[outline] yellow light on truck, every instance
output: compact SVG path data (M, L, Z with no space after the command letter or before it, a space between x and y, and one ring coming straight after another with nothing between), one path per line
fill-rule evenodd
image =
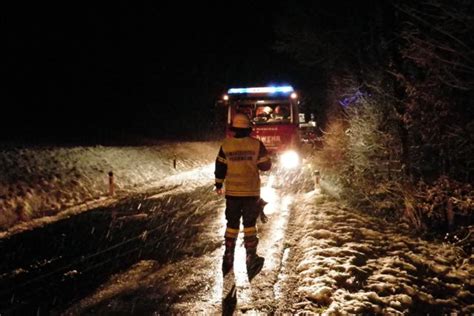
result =
M297 98L297 94L294 92L289 96L293 99L296 99Z
M230 100L229 99L229 97L227 94L223 96L223 100L226 101Z

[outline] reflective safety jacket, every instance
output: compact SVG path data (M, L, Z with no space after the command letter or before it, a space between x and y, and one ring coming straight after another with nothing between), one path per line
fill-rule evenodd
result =
M223 183L225 186L225 196L237 197L260 196L260 183L259 170L266 171L271 168L271 161L268 156L267 151L263 143L257 139L252 137L244 137L238 138L235 137L231 138L226 138L223 143L217 156L215 174L216 188L222 188Z

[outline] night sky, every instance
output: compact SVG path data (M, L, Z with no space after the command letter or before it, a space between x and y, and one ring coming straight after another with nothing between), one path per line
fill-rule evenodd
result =
M286 13L289 5L256 1L255 3L228 2L211 5L176 2L172 5L155 2L145 7L123 2L87 5L83 3L61 7L50 5L24 8L18 5L3 9L2 20L6 34L3 40L8 54L1 60L8 84L4 88L2 107L2 140L21 139L31 142L45 140L53 142L58 141L98 142L135 135L153 138L177 138L196 135L196 131L211 130L215 100L231 86L262 85L284 83L298 87L306 80L301 70L289 57L275 51L275 28L278 18ZM337 12L337 4L326 2L330 10Z

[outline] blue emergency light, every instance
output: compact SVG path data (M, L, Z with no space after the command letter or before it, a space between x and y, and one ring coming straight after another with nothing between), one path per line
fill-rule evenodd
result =
M290 93L294 92L294 90L292 86L279 86L275 87L262 87L240 88L232 88L228 90L228 94L251 94L272 93Z

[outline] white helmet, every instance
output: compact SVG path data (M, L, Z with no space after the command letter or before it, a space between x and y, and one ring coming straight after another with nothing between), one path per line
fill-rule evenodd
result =
M237 113L233 118L232 122L232 126L233 128L237 128L246 129L251 128L251 125L249 117L246 115L241 113Z

